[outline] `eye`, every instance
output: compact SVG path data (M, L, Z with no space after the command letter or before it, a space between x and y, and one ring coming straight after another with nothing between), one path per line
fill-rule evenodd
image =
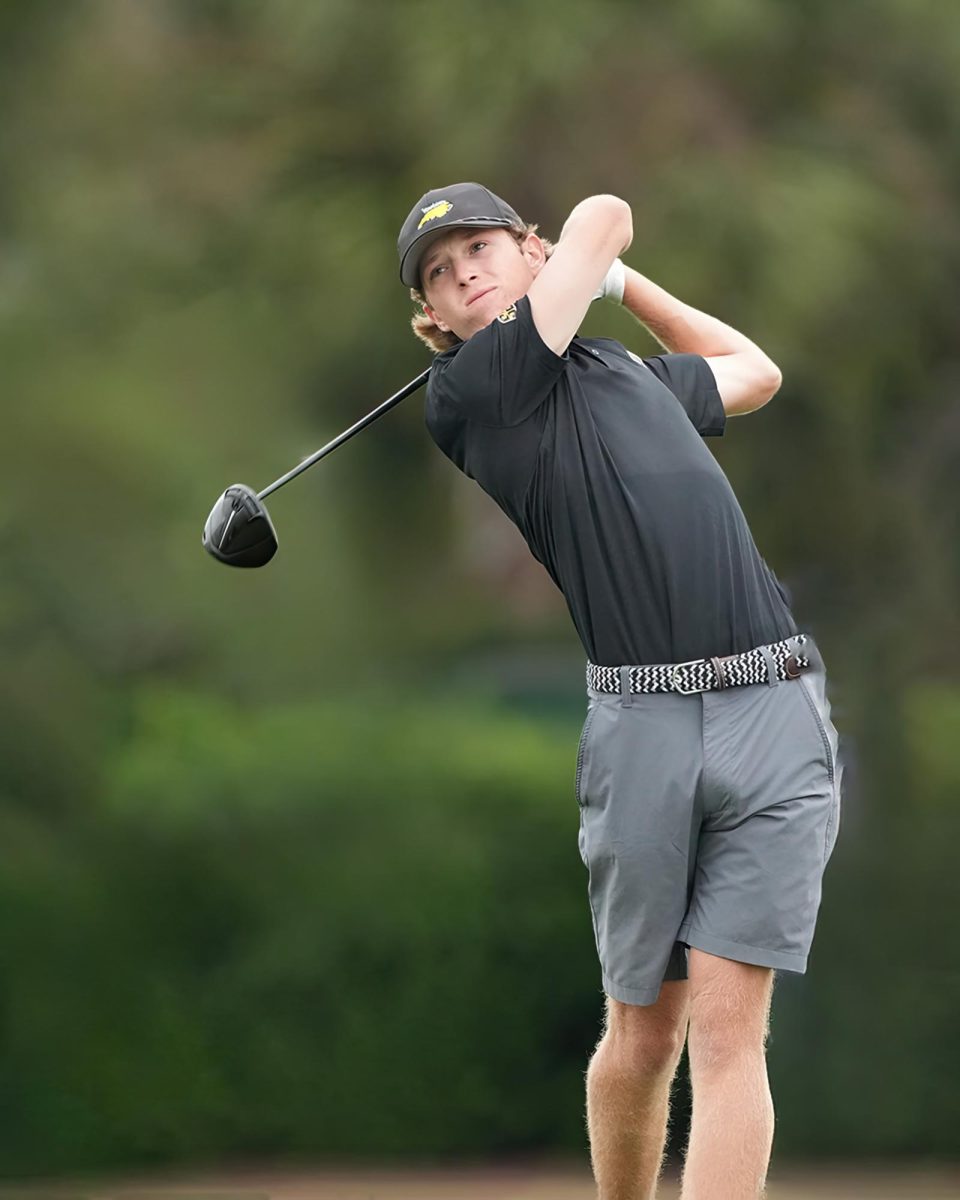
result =
M428 276L430 280L434 279L443 268L442 266L438 264L430 270Z
M479 248L485 248L487 244L485 241L477 241L471 244L471 252L476 250Z

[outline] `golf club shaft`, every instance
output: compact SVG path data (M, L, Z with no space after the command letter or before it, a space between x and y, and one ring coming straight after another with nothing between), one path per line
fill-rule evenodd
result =
M314 453L287 473L258 493L258 499L262 500L300 474L401 401L425 384L430 372L430 367L371 412L326 445Z

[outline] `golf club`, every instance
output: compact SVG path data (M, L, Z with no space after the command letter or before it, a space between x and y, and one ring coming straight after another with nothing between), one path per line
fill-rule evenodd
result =
M204 526L202 544L213 557L226 564L238 567L259 567L270 561L278 547L276 531L262 500L290 481L425 384L430 372L430 367L363 418L267 487L258 493L243 483L229 486L214 505Z

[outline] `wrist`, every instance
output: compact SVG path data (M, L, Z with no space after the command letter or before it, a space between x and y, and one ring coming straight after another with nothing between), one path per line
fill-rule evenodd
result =
M622 304L625 282L625 267L621 259L617 258L613 262L599 288L592 299L608 299L618 304Z

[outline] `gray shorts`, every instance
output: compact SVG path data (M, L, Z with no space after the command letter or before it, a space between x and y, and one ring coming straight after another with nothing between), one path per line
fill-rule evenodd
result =
M805 971L821 896L822 876L838 835L842 769L838 756L838 735L831 721L823 659L809 634L803 649L812 665L796 679L692 694L663 693L623 696L588 689L588 709L577 758L576 794L580 812L579 851L589 874L588 891L604 992L622 1002L645 1006L657 1001L663 981L687 978L686 946L726 958L801 973Z

